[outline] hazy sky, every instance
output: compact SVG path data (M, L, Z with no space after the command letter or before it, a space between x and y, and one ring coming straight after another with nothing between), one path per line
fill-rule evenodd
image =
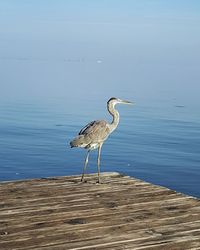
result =
M55 1L47 0L0 0L0 97L7 100L54 97L69 98L73 96L90 99L94 96L126 96L130 98L166 97L190 100L199 104L200 77L200 1L196 0L117 0L59 0Z

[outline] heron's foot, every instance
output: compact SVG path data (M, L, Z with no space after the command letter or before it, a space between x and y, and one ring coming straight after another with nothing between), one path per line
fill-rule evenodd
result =
M83 183L87 183L87 180L86 180L82 178L81 179L82 184Z
M98 181L97 179L96 184L102 184L99 179Z

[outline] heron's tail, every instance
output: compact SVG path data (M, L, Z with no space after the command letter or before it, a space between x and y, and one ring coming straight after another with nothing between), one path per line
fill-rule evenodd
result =
M85 136L82 135L78 136L70 142L71 149L73 147L85 147L84 138L84 137Z

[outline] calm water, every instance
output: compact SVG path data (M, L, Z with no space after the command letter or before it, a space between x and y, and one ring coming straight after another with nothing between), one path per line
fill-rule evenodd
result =
M176 101L165 102L155 101L144 105L140 100L134 107L126 106L117 106L121 115L121 120L118 128L109 138L104 145L102 151L102 171L117 171L180 191L195 196L200 197L200 151L199 143L200 139L200 120L195 110L188 106L177 105ZM86 123L94 119L110 119L106 109L106 105L100 97L98 101L92 100L80 100L73 103L73 101L56 100L31 102L2 102L0 108L0 181L42 177L77 174L81 174L84 157L86 152L82 149L70 149L69 142ZM93 152L89 166L88 172L96 172L96 159L97 153Z

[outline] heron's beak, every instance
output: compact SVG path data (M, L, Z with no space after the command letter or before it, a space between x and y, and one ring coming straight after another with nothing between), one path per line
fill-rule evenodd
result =
M134 103L135 102L131 102L126 100L121 100L121 103L126 104L133 105Z

